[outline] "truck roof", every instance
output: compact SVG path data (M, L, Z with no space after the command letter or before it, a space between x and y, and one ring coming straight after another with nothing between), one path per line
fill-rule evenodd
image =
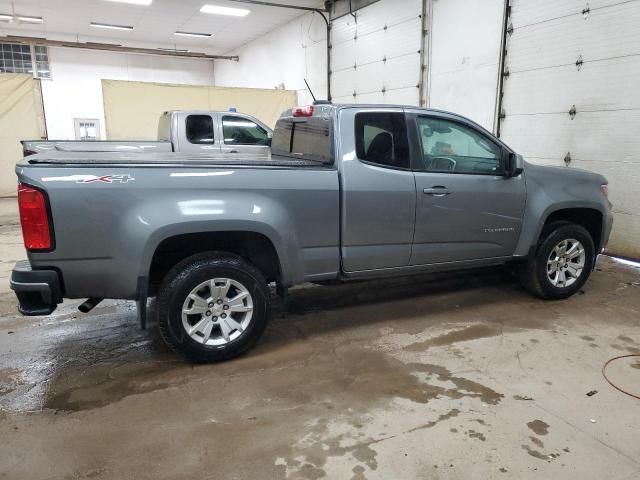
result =
M318 103L314 103L314 116L329 116L335 111L343 109L355 108L360 109L386 109L393 108L419 110L428 113L441 114L452 117L455 117L478 126L481 126L472 120L459 114L445 110L422 107L412 105L390 104L369 104L347 103L338 103L336 104L324 101ZM291 117L294 107L282 113L281 118L286 117Z

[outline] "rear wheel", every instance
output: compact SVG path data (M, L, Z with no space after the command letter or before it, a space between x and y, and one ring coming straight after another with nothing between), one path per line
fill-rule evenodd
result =
M595 254L593 241L588 231L579 225L571 223L560 223L551 225L544 229L542 239L534 256L521 266L520 275L522 284L535 295L547 299L561 299L569 297L578 291L584 284L592 271Z
M238 256L223 252L212 252L194 256L182 261L167 274L158 294L158 318L161 335L170 348L196 362L208 362L224 360L241 354L255 344L263 332L269 317L269 296L266 281L259 270L250 263Z

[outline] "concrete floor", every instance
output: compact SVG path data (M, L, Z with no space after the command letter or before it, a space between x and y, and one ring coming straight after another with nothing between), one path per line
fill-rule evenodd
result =
M181 362L164 347L153 324L146 332L137 328L133 303L105 301L88 316L77 313L78 302L66 302L52 317L24 319L16 314L6 278L14 260L23 256L18 226L7 205L0 209L0 267L0 476L4 479L161 479L184 478L237 479L321 478L338 479L541 479L561 478L622 480L640 478L640 402L608 386L601 374L602 363L616 355L640 352L640 270L603 258L582 294L561 302L542 302L525 293L507 272L501 270L295 289L286 319L278 308L259 346L240 359L221 364L196 366ZM632 358L612 363L607 372L622 387L640 394L640 361Z

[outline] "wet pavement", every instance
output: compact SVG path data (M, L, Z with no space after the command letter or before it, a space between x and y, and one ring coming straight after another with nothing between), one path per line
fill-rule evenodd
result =
M560 302L541 302L523 291L507 270L495 269L452 275L427 276L348 284L335 287L307 286L293 290L286 314L279 304L259 346L239 359L215 365L188 365L163 346L152 319L146 332L136 326L134 303L107 300L86 316L75 310L80 301L67 302L51 317L22 318L16 314L3 269L0 290L0 479L162 479L185 478L238 479L322 478L383 479L531 478L640 479L640 402L613 389L600 374L603 363L613 356L640 352L640 270L604 258L581 294ZM640 394L640 361L633 357L612 363L606 372L617 385ZM17 224L0 225L3 267L22 255Z

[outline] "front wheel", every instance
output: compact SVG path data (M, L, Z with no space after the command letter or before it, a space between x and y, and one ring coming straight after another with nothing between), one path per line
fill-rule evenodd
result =
M537 296L547 299L560 299L567 298L580 290L588 278L592 270L595 256L593 241L588 231L580 225L569 223L562 223L545 229L542 240L534 256L522 265L520 272L521 282L528 290Z
M255 344L263 332L269 317L269 294L266 281L259 270L249 262L238 256L224 252L212 252L193 256L181 262L168 273L158 293L158 321L161 335L170 348L196 362L210 362L224 360L240 355Z

